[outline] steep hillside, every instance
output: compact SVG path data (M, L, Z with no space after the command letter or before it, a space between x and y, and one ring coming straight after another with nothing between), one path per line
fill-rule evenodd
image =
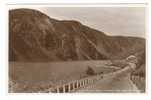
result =
M145 51L145 40L141 38L130 37L114 36L115 37L105 35L104 33L91 28L87 26L81 24L80 22L71 20L59 20L53 19L42 13L38 11L30 9L17 9L13 10L10 10L9 13L9 61L30 62L39 62L52 61L85 60L90 60L113 59L118 59L123 58L130 55L130 54L134 54L139 51Z

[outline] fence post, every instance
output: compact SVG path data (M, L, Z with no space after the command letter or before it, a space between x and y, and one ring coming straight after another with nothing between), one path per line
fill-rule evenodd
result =
M71 86L70 88L71 83L69 83L68 86L68 92L70 92Z
M84 86L84 80L82 80L82 86Z
M86 83L89 84L89 81L88 78Z
M81 82L81 86L83 87L83 79Z
M56 89L56 93L62 93L63 91L63 93L67 92L71 92L73 89L73 91L77 88L84 87L85 85L92 84L97 81L101 79L101 75L96 75L98 76L83 79L74 81L74 82L62 85L61 87L57 87L54 89ZM133 75L131 78L135 80L136 79ZM54 90L49 89L48 91L50 91L50 92ZM139 77L138 77L141 81L143 79ZM61 91L60 89L61 88Z
M80 88L82 85L82 81L80 79Z
M75 83L73 81L72 85L73 87L73 91L75 88Z
M76 80L77 88L79 88L79 82L77 81Z
M57 91L55 92L59 93L59 87L56 88Z
M65 93L65 85L63 85L63 93Z
M85 87L85 78L83 82L83 83Z
M84 87L86 84L86 78L84 81Z

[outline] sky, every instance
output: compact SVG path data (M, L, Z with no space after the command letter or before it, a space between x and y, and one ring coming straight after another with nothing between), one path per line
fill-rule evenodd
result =
M41 8L36 8L46 14L52 18L54 18L58 20L75 20L79 21L83 24L95 29L102 31L109 35L117 35L132 36L145 37L145 8L143 7L45 7Z

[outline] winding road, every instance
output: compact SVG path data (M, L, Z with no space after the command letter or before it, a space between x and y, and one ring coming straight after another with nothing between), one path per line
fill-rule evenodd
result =
M83 88L81 88L74 92L100 92L98 93L103 92L111 92L109 93L115 92L113 93L117 92L119 93L124 92L128 93L128 92L132 93L133 92L137 93L137 92L139 93L140 92L136 86L130 79L130 74L133 70L132 67L136 65L132 64L130 65L128 65L122 69L119 70L115 72L104 75L103 79L100 80L93 84L87 86Z

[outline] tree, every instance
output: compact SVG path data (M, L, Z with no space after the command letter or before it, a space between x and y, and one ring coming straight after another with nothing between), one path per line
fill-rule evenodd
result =
M90 67L88 65L87 71L86 69L86 74L89 75L95 75L95 71Z

